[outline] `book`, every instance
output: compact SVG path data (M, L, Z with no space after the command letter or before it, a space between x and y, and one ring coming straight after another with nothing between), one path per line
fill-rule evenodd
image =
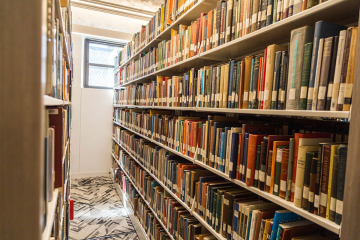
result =
M346 168L347 154L347 145L340 145L338 149L338 159L339 157L338 174L337 187L336 204L335 223L340 225L342 220L343 204L344 193L345 177Z
M319 43L320 39L338 35L340 31L345 29L345 27L323 21L319 21L315 23L314 34L313 47L311 65L310 75L309 82L308 93L307 110L311 110L313 105L313 96L315 81L315 76L317 72L318 53L319 51Z
M305 219L295 213L291 212L288 210L279 210L275 212L275 214L271 231L271 235L270 239L273 240L275 240L277 235L278 227L280 222L283 223L298 221Z
M301 88L301 84L303 65L304 60L305 44L309 43L313 39L314 33L314 29L308 26L304 26L304 27L293 30L292 29L290 42L289 61L289 69L287 87L287 94L286 109L293 110L299 110L299 104Z
M250 134L249 133L248 151L247 158L246 177L246 185L249 186L254 186L254 178L255 174L256 158L257 146L258 146L266 135Z
M307 98L309 82L310 73L312 48L313 48L313 43L311 42L305 44L304 49L303 66L301 76L301 84L300 95L299 106L299 110L306 110Z
M312 158L311 162L310 173L309 191L308 204L307 208L308 212L313 213L314 213L314 201L316 185L317 169L319 159L317 158Z

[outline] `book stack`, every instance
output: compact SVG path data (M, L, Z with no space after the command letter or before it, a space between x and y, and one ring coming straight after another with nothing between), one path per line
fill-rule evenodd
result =
M139 165L133 161L131 157L125 153L121 153L122 164L125 163L123 169L129 169L127 174L131 179L129 185L135 184L140 194L145 198L143 199L138 198L141 202L142 207L147 205L151 208L151 212L155 213L157 217L163 224L174 239L195 239L195 235L207 232L197 220L175 199L163 189L156 180L155 180L143 169Z
M261 239L265 236L275 240L281 237L285 239L292 239L296 237L304 237L322 232L321 227L288 210L283 210L274 203L267 203L259 200L257 195L217 176L195 164L189 162L178 156L172 155L166 150L137 136L128 130L121 130L121 145L130 155L121 150L120 157L121 164L126 170L141 193L146 199L175 239L186 236L181 227L186 225L185 221L180 227L180 232L171 227L174 223L168 225L167 221L173 219L180 210L181 215L185 213L184 217L196 221L177 201L181 201L195 210L192 214L202 218L209 226L226 239L236 239L240 237L244 239ZM337 154L346 154L346 144L324 143L320 144L324 150L329 148L334 150ZM308 134L306 139L300 138L301 146L310 150L311 146L302 145L305 141L317 142L328 139L319 139L310 137L325 137L320 134ZM285 141L274 141L273 144L277 146L277 151L287 152L283 144L289 143ZM176 204L175 210L168 212L167 204ZM171 198L167 192L175 193L177 199ZM312 161L317 161L313 165L317 169L318 159L313 157ZM332 169L339 169L336 159ZM328 235L325 239L337 239L332 235ZM313 156L313 152L306 151L306 155ZM141 162L143 167L136 163L135 159ZM155 181L154 177L162 182L162 185ZM181 216L177 216L180 222L184 221ZM157 206L163 207L156 211ZM316 176L311 176L311 179L316 179ZM306 172L303 177L308 178ZM304 198L299 202L304 203ZM159 199L165 206L159 203ZM325 161L324 164L331 165ZM305 179L305 190L307 183ZM289 142L294 142L291 138ZM142 145L139 141L144 141ZM335 160L338 155L334 155ZM334 182L334 178L329 181ZM171 215L175 211L175 215Z
M116 102L125 105L152 106L162 106L223 108L288 110L308 110L349 111L351 103L357 36L357 27L346 28L342 26L329 23L322 21L318 21L314 28L307 26L293 30L291 34L290 45L271 45L258 54L249 56L239 60L232 60L226 63L208 66L198 69L193 68L179 76L157 76L155 81L148 83L139 83L126 87L124 93L116 96ZM169 66L165 56L165 62L161 61L159 66Z
M121 66L124 63L129 59L134 56L134 54L144 47L153 40L166 29L175 21L191 8L199 1L195 0L179 1L172 0L166 0L161 6L155 14L150 20L147 25L142 25L140 32L135 33L132 38L132 39L127 45L119 54L119 62Z
M71 30L70 19L71 14L68 14L68 8L66 7L62 8L62 16L60 20L55 17L55 6L50 5L47 12L48 14L47 18L48 20L47 28L46 61L46 75L45 94L52 97L66 101L70 101L71 93L70 95L72 80L72 74L70 64L65 56L71 56L71 50L66 48L70 45L70 34ZM65 28L60 29L60 25ZM59 22L65 20L61 23Z
M306 210L311 213L321 216L339 224L341 220L336 221L336 205L342 203L347 153L347 136L338 132L328 133L327 127L310 130L300 129L291 122L287 125L275 124L262 124L242 123L237 118L209 115L207 119L202 120L198 117L179 116L171 115L170 111L153 111L148 112L134 109L128 110L117 109L114 117L118 123L150 139L146 140L127 130L120 130L121 143L130 147L129 151L140 159L146 153L153 153L158 157L150 159L146 158L140 161L156 176L166 184L169 180L163 177L168 175L168 166L169 162L166 157L166 151L154 144L161 144L174 150L181 156L193 158L197 165L204 164L227 176L231 179L236 179L250 187L254 187L288 201L294 202L295 206ZM178 195L180 199L185 199L180 187L167 186ZM337 215L341 219L340 206ZM137 155L139 146L141 150L141 155Z

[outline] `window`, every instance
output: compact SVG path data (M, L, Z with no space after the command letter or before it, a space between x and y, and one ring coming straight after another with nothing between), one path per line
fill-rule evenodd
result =
M87 39L85 41L85 76L84 87L93 88L113 88L114 82L114 60L115 56L117 56L119 51L126 45L124 44L116 43L97 40Z

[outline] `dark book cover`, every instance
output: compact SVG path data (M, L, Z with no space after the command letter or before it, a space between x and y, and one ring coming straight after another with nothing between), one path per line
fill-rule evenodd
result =
M234 70L235 60L231 60L229 66L229 75L228 73L229 79L227 80L228 82L228 95L227 108L231 108L231 96L232 92L233 78L233 74ZM226 82L226 79L225 80Z
M283 52L279 51L275 53L275 60L274 71L274 75L272 87L272 92L271 97L272 95L271 104L271 109L277 109L277 103L279 91L280 74L281 64L282 53Z
M220 27L220 38L219 45L221 45L225 43L226 25L226 18L227 6L227 2L225 1L226 2L222 2L221 6L221 10Z
M266 162L267 149L268 141L268 137L264 137L263 142L263 144L260 158L260 162L259 179L259 183L258 185L260 190L265 191L265 180Z
M307 208L308 212L313 213L314 213L314 201L316 185L317 171L318 164L319 160L318 158L313 158L311 162L310 175L309 191L308 204Z
M303 196L302 201L302 207L304 210L308 210L310 186L310 177L312 164L314 157L316 160L318 152L307 152L306 155L305 169L304 176Z
M266 22L266 26L268 26L272 24L273 22L272 23L273 17L273 10L274 0L268 0L267 3L267 11Z
M319 85L318 94L317 104L316 109L319 110L325 110L326 96L326 92L328 91L327 87L328 87L330 68L331 59L333 44L334 37L329 37L324 40L324 45L322 61L321 68Z
M327 201L328 183L329 174L330 162L331 145L324 145L323 148L322 163L321 172L320 193L321 197L324 196L326 197L326 201L320 198L319 212L319 216L326 218Z
M338 36L340 31L346 29L346 27L339 25L334 24L323 21L318 21L315 25L314 37L313 44L312 57L310 69L309 87L308 92L307 110L311 110L312 106L312 99L310 99L310 95L312 95L315 83L316 68L319 49L319 42L321 38L327 38L331 36Z
M238 62L235 62L234 64L232 80L231 93L231 103L230 108L235 108L236 96L236 88L238 83L237 82L238 76L237 78L238 74L237 76L238 70Z
M340 225L342 220L343 201L344 195L345 175L346 171L347 153L347 145L340 145L338 149L338 156L339 160L338 169L337 190L336 199L336 204L335 223L339 225Z
M255 170L254 183L254 187L257 188L258 188L259 182L259 176L260 162L261 152L263 148L262 149L263 145L263 140L260 145L257 145L256 156Z
M309 43L306 43L304 47L304 52L303 65L301 79L301 87L299 105L299 110L306 110L307 104L307 99L309 80L311 63L313 42Z
M339 36L335 36L334 39L331 57L330 66L330 73L328 82L327 93L326 99L325 110L329 111L331 107L331 102L333 87L334 79L336 64L337 52L338 46Z
M259 56L255 57L255 58L253 70L252 81L252 93L250 96L253 98L248 101L251 102L251 109L257 109L258 103L257 95L259 75L259 69L260 57Z
M333 222L335 222L336 204L337 192L338 174L339 158L338 153L338 149L336 149L335 152L333 162L333 170L332 177L331 194L330 204L329 215L329 220Z
M258 29L260 29L266 26L267 14L267 12L268 0L262 0L261 9L261 22L260 20Z

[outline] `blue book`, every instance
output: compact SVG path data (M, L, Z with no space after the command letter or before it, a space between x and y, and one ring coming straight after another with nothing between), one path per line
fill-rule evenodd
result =
M207 51L206 50L206 46L207 38L206 40L207 34L207 30L208 32L207 26L209 25L205 24L204 37L204 43L203 52ZM208 15L206 15L205 18L205 23L206 23L208 19Z
M219 171L224 172L224 151L226 154L226 127L224 131L224 132L221 133L221 140L220 144L221 142L220 151L220 156Z
M235 202L234 203L234 211L233 222L232 231L232 235L231 239L233 240L237 240L238 239L235 234L237 234L238 230L238 222L239 203Z
M250 86L249 93L249 102L248 109L252 109L252 106L251 102L252 98L253 86L252 87L253 83L253 79L254 65L255 60L253 57L251 64L251 70L250 83L249 88Z
M248 228L246 234L246 240L249 240L251 226L252 214L252 210L249 214L248 226L246 227Z
M198 200L198 204L201 205L200 203L202 203L202 187L203 183L207 182L211 182L216 181L223 180L223 178L219 176L209 176L207 177L200 177L199 180L199 185ZM198 213L201 217L202 212L199 210L198 209Z
M246 182L246 176L247 160L248 144L249 137L249 133L245 133L244 149L243 153L244 151L243 160L243 164L242 177L241 181Z
M318 56L319 42L321 38L327 38L333 36L338 36L341 30L343 30L348 29L344 26L338 25L331 23L330 23L323 21L318 21L315 25L313 47L311 66L308 93L307 110L311 110L312 108L312 95L314 88L317 63Z
M229 74L229 78L228 82L229 80L228 89L228 99L227 108L231 108L232 98L232 90L233 80L233 76L235 60L231 60L230 63Z
M273 222L270 240L276 240L277 233L279 224L290 222L299 221L304 220L304 218L295 213L288 210L278 210L280 211L276 211L275 214Z
M236 177L237 160L239 148L239 133L232 133L231 142L231 146L230 160L229 173L229 177L233 179Z

